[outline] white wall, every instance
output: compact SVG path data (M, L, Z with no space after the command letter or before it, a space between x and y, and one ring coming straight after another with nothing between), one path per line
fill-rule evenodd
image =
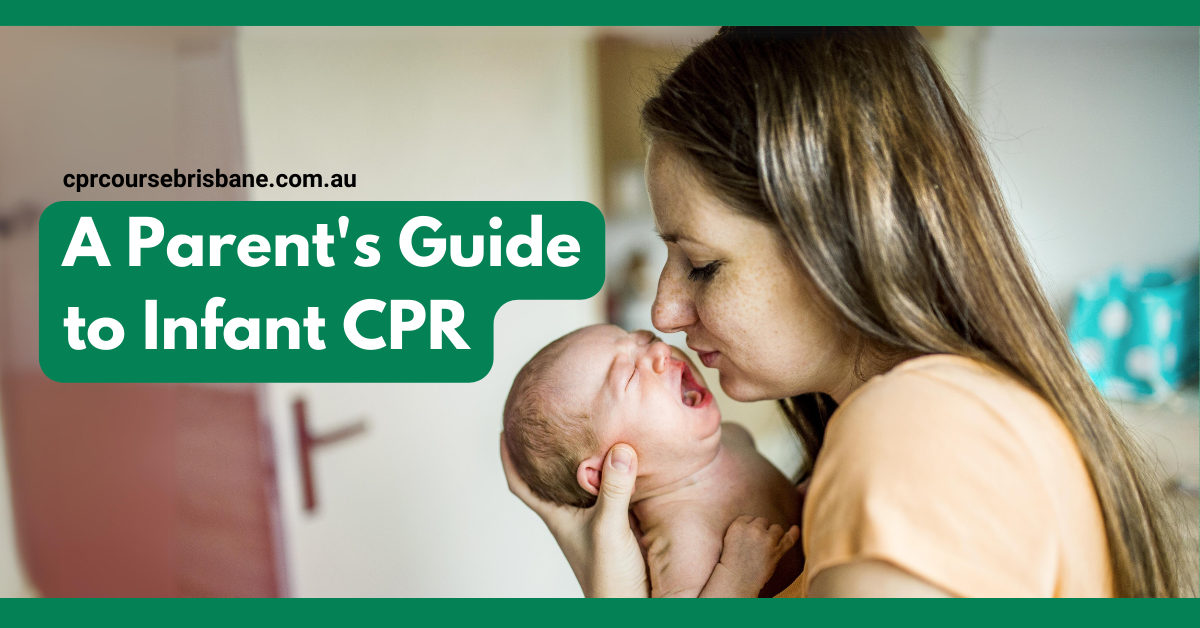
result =
M979 91L965 94L991 147L1003 191L1051 298L1061 310L1070 300L1077 281L1118 265L1163 264L1173 266L1195 261L1200 233L1200 139L1198 135L1198 35L1196 27L1052 27L995 27L986 29L979 44L978 77L961 83Z
M239 40L248 171L258 173L357 172L358 188L338 191L254 190L251 199L435 200L595 200L595 154L589 52L585 31L574 29L329 29L245 28ZM598 321L601 310L596 302L541 302L507 304L496 317L496 361L488 377L475 384L332 384L268 386L269 411L274 428L285 541L293 595L578 595L579 589L556 545L538 518L507 491L498 456L500 410L515 371L543 344L573 328ZM321 511L313 517L303 514L289 403L297 393L309 398L313 423L322 430L364 415L369 422L368 434L314 454Z

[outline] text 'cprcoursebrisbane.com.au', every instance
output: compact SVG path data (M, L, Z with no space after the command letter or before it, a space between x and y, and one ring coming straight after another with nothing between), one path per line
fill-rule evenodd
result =
M77 193L86 188L172 188L245 188L249 187L310 188L356 188L357 178L355 173L336 173L328 175L306 173L278 174L273 179L266 174L234 173L224 173L219 169L205 174L200 168L193 173L185 173L176 168L172 173L69 173L63 176L64 187L74 187Z

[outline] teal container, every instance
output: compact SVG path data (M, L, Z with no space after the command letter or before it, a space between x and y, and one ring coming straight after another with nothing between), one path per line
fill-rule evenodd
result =
M1200 275L1177 280L1169 271L1155 269L1139 274L1117 271L1081 283L1077 290L1076 301L1068 331L1069 338L1082 364L1102 392L1108 396L1123 399L1162 398L1193 379L1200 368L1200 331L1198 303L1200 296Z

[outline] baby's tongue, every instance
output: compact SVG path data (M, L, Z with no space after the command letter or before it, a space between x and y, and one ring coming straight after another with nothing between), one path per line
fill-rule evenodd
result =
M690 407L695 407L703 402L705 392L699 383L695 379L688 366L684 364L680 379L681 393L681 400L684 405Z

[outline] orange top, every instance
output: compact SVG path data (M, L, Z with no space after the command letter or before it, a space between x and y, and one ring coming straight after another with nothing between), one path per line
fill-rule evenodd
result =
M1102 515L1095 491L1075 444L1060 418L1043 399L1008 376L965 357L934 355L910 360L866 383L848 397L832 416L814 470L803 514L803 545L807 561L804 573L780 596L803 597L815 576L828 567L869 559L885 561L957 596L1112 596L1112 576Z

